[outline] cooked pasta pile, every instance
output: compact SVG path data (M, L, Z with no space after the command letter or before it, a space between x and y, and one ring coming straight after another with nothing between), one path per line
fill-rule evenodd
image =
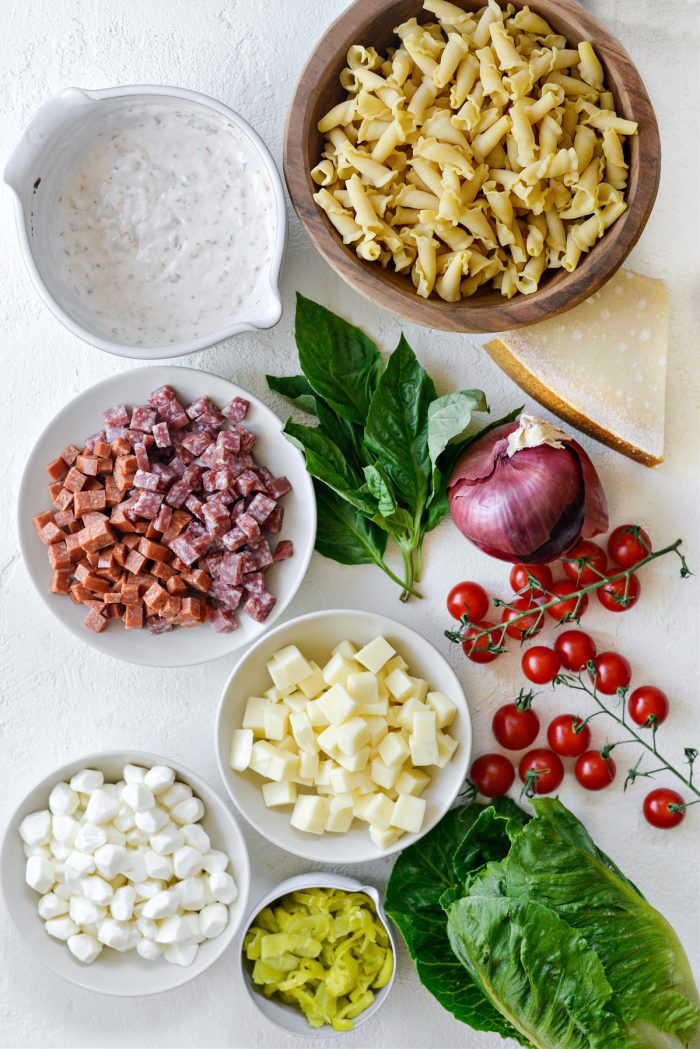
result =
M590 43L582 42L574 49L530 8L501 7L493 0L478 12L468 12L445 0L425 0L423 7L437 19L422 25L413 17L395 29L400 45L383 57L372 47L352 45L339 79L348 97L329 111L317 125L326 138L321 160L310 173L319 188L313 197L343 239L362 258L410 274L418 294L426 299L433 291L445 301L456 302L489 281L505 296L534 293L545 269L575 270L580 258L627 208L624 198L628 169L624 154L625 137L637 133L637 123L616 116L612 93L605 88L603 69Z

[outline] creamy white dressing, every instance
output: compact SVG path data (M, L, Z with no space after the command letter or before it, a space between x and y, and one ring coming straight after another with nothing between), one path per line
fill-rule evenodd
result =
M246 135L217 113L191 102L141 102L108 116L85 154L66 172L55 212L55 228L64 276L80 308L90 313L108 337L132 345L161 345L201 337L239 321L250 320L263 297L276 235L276 206L272 185L262 158Z

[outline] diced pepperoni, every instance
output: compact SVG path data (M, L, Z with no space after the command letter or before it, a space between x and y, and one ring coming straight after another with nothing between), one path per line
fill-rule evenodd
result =
M145 538L141 538L138 544L139 551L146 557L151 560L163 562L169 561L172 555L168 547Z
M50 564L55 569L60 569L69 568L71 564L71 558L69 553L67 544L64 539L53 544L49 545L47 551Z
M237 423L241 421L246 415L250 406L250 402L242 397L234 397L232 401L221 410L221 414L232 422Z
M72 576L72 568L67 568L54 569L52 573L51 592L56 594L67 595L70 593L70 589Z
M107 625L108 621L100 612L93 608L91 608L84 620L84 625L89 629L97 633L104 631Z
M65 478L63 485L67 490L73 493L81 491L87 480L86 476L79 471L76 467L72 467Z
M129 415L125 405L119 405L108 409L103 412L103 418L106 428L111 429L119 427L125 427L129 425Z
M124 566L128 571L136 575L139 574L147 563L147 558L136 549L133 549L128 555L125 561Z
M58 457L48 464L46 468L49 475L53 480L58 480L66 476L68 469L68 464L60 457Z
M79 491L74 494L74 510L76 517L80 517L92 510L103 510L106 506L106 494L104 489L100 489L96 491Z
M155 612L159 612L163 610L167 604L169 597L168 593L158 582L154 582L146 592L143 598L145 604Z
M63 529L74 523L76 519L72 509L68 509L63 511L57 511L54 516L55 523L59 528Z
M133 455L125 455L123 456L118 456L115 461L113 474L114 480L118 487L119 491L123 493L132 487L134 475L137 469L137 458Z
M143 606L135 603L126 604L124 619L124 625L126 629L139 629L143 627Z
M54 520L50 520L42 527L39 533L39 537L44 544L48 545L63 541L65 540L65 535L61 529L56 525Z

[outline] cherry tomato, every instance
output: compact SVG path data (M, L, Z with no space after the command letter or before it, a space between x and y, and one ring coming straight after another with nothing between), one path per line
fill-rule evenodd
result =
M531 750L524 755L519 764L519 776L523 783L531 782L531 793L536 795L547 794L558 788L562 781L564 774L564 768L560 759L553 751L541 748Z
M536 597L542 596L544 590L549 590L553 580L552 572L548 565L542 564L519 563L514 565L510 572L509 580L513 591L518 593L526 591ZM533 587L529 580L528 574L541 585Z
M591 734L588 725L583 723L582 719L574 715L564 714L554 718L547 729L547 740L553 751L561 756L572 757L578 757L586 752L590 744Z
M534 636L542 630L544 615L538 612L539 606L529 595L512 600L510 608L505 608L502 613L501 620L505 624L523 613L533 609L533 614L518 620L507 627L506 634L520 641L526 633L528 637Z
M636 604L641 592L641 584L635 575L631 575L628 579L624 578L616 579L600 588L595 592L601 605L609 611L614 612L622 612L628 610Z
M515 771L510 761L503 755L496 753L490 753L479 757L473 762L470 772L470 778L476 787L479 793L487 797L499 797L505 795L512 785L515 777Z
M560 661L555 651L547 646L537 645L526 650L522 657L521 664L523 672L528 680L536 684L545 684L551 682L560 669Z
M523 750L533 743L538 734L540 725L538 717L532 709L521 710L514 704L507 704L497 709L492 720L492 731L498 743L507 750Z
M455 585L450 591L447 598L447 608L450 615L458 621L466 613L472 623L482 621L487 614L489 607L489 597L485 589L479 583L464 581Z
M577 760L574 771L577 781L586 789L594 791L604 789L613 781L616 771L615 765L611 757L604 758L599 751L592 750L584 753Z
M670 829L681 823L685 817L685 807L679 809L671 808L671 806L684 806L684 800L680 794L670 788L658 788L651 791L645 798L643 804L643 812L646 819L652 826L662 829Z
M563 667L567 670L573 672L578 672L585 668L588 662L596 656L596 645L589 635L581 631L575 630L565 630L557 636L554 647Z
M606 695L613 695L620 689L628 686L631 679L631 666L625 658L614 652L602 652L594 659L595 673L589 675L599 691Z
M649 727L653 724L660 725L668 715L669 705L667 697L663 691L653 686L640 686L631 693L628 703L628 712L633 721L638 725L644 727ZM650 721L653 717L654 721Z
M633 567L645 558L651 550L651 542L647 533L638 526L628 525L623 525L614 529L609 538L607 546L609 556L618 565L623 568L629 568ZM633 533L634 528L638 528L638 537Z
M604 551L595 543L585 540L581 540L567 552L566 559L562 559L562 567L565 574L569 579L581 586L585 586L600 580L602 575L606 574L607 564L607 558ZM585 564L581 565L577 563L579 559L585 559Z
M487 663L495 660L500 653L489 650L489 642L493 645L499 645L501 638L501 631L497 629L479 638L475 641L470 640L487 628L497 628L495 623L485 620L471 625L464 633L464 639L461 644L465 655L472 661L478 663Z
M573 617L575 613L579 619L585 613L588 603L587 595L582 596L579 601L575 597L568 600L563 599L578 589L577 585L567 579L554 583L551 589L552 594L563 597L547 610L548 614L559 622L570 621L565 617Z

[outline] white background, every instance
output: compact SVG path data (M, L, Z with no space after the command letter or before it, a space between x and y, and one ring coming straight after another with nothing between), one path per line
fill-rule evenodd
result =
M0 603L2 618L0 737L0 826L27 790L52 767L95 749L133 747L168 755L194 768L221 791L212 742L214 709L232 661L173 671L134 667L102 657L62 630L33 591L17 550L13 505L24 461L40 428L78 391L132 363L102 354L67 334L40 303L19 257L8 192L1 192L0 307L3 496L0 500ZM0 140L8 150L25 122L48 97L69 84L95 88L122 83L175 84L212 94L255 124L280 164L283 123L293 88L313 41L344 6L344 0L255 0L5 0L0 49ZM653 472L585 439L607 490L613 523L639 519L659 544L684 536L691 563L699 572L697 327L698 323L698 152L688 111L698 104L691 72L698 51L697 0L589 0L588 6L622 41L640 68L658 115L664 147L659 201L631 262L641 272L667 280L672 296L666 463ZM36 963L3 913L0 924L0 1043L4 1046L308 1046L267 1026L236 984L234 955L230 952L195 983L161 997L125 1002L96 996L69 986ZM297 366L292 334L294 293L298 289L359 324L386 350L394 347L401 327L442 391L481 386L498 414L524 401L522 395L480 349L481 337L425 331L373 307L347 288L317 255L290 210L290 236L282 283L286 312L274 331L246 336L181 361L233 379L284 412L265 387L264 372L293 373ZM472 708L478 752L493 748L488 723L496 705L511 698L520 682L515 654L482 669L466 663L442 637L445 593L460 578L477 578L504 595L508 568L468 547L448 520L426 543L425 601L402 607L391 584L371 568L344 568L317 556L289 615L335 605L369 607L403 619L437 644L458 669ZM586 621L602 647L620 648L634 664L636 682L661 684L671 697L672 714L659 736L662 749L680 758L683 746L698 742L698 579L679 582L675 563L658 562L644 572L642 601L626 615L612 616L595 607ZM569 775L560 796L678 930L697 971L700 954L697 899L697 809L670 834L649 828L640 815L644 781L623 796L621 779L598 796L582 792ZM380 1015L357 1034L343 1035L344 1046L486 1048L503 1042L459 1025L420 987L403 950L396 987ZM245 826L253 867L254 894L261 895L279 879L309 868L305 862L283 854ZM390 865L379 862L359 875L382 885ZM541 711L571 709L572 703L559 695L542 700ZM604 728L599 720L593 738L602 744Z

